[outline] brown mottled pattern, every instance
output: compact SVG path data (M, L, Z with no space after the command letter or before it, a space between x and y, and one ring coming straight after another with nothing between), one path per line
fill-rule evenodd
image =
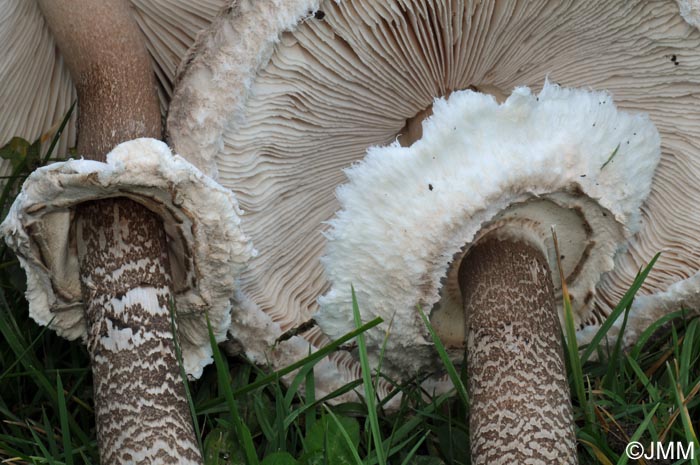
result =
M77 231L83 296L87 303L88 346L92 359L98 439L102 465L135 463L146 464L201 464L201 455L197 446L176 357L169 312L170 290L170 277L165 235L159 218L141 205L128 199L108 199L81 204L77 210Z
M39 4L71 74L78 96L79 108L77 126L79 130L77 150L80 155L103 161L106 154L116 145L122 142L140 137L160 138L162 134L160 111L155 78L143 37L131 14L131 4L126 0L40 0Z
M470 422L472 464L577 464L572 412L561 343L559 318L557 314L550 271L542 254L527 243L488 238L473 248L460 270L460 278L467 317L467 360L471 401Z

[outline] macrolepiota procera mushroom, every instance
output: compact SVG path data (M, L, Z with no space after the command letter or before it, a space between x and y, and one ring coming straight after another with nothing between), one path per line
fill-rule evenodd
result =
M398 378L432 370L436 362L431 341L415 307L432 308L439 332L444 335L465 323L472 463L577 463L573 420L560 336L559 311L552 276L558 274L557 263L561 260L565 277L573 296L592 296L599 281L613 268L615 255L640 228L642 201L647 197L660 155L658 133L647 118L617 111L608 93L565 89L547 83L537 96L525 88L517 88L501 106L489 95L467 91L453 93L449 100L436 100L433 116L424 122L422 137L407 148L397 142L386 148L371 148L363 161L346 171L350 182L337 190L342 209L331 223L327 255L323 259L332 289L320 300L319 326L333 338L355 327L347 312L351 305L349 288L354 284L360 308L391 323L392 337L371 329L367 336L375 361L384 346L383 370ZM550 230L551 225L557 225L562 243L557 257ZM587 319L585 302L575 302L578 320Z
M659 251L664 251L638 295L626 329L633 335L662 309L698 306L696 278L700 265L700 249L690 244L700 232L700 223L694 211L674 207L700 204L700 191L684 188L698 183L700 141L698 94L700 87L700 31L689 20L692 2L648 1L537 2L399 1L357 0L332 1L279 0L267 2L239 1L202 34L175 90L167 122L171 145L205 172L218 171L218 181L233 190L247 215L241 226L261 252L243 274L231 334L254 360L275 362L274 336L301 326L318 311L317 299L330 288L319 259L324 252L327 223L339 208L334 189L347 180L341 171L364 157L368 147L387 145L413 128L419 129L435 98L470 88L492 94L502 101L516 85L539 90L546 76L563 86L609 90L621 110L647 113L661 135L661 160L648 197L641 208L642 226L632 242L615 256L615 265L594 289L571 287L580 342L589 340L632 283L638 271ZM338 352L318 374L325 378L316 387L329 390L358 375L359 367L347 353ZM464 337L463 325L440 325L441 308L462 309L461 301L446 306L424 301L424 308L448 345L459 351ZM281 344L296 345L279 352L289 357L307 356L305 340L294 336ZM328 340L317 327L297 334L318 347ZM267 322L269 329L262 337L249 337L240 329ZM565 269L578 260L570 255L561 260ZM559 226L559 236L565 248L568 234ZM617 140L622 151L634 139ZM416 302L401 311L414 312Z
M41 324L49 324L67 339L85 338L93 371L97 434L102 463L202 463L202 459L194 433L176 353L175 337L181 342L184 370L195 377L212 358L206 317L218 341L224 337L230 323L230 298L234 291L234 278L253 250L238 227L240 211L232 194L181 158L173 155L165 144L157 140L162 132L156 84L144 43L125 0L40 1L41 8L68 65L80 99L78 153L91 159L72 160L43 167L30 175L1 228L7 242L14 249L28 276L27 294L31 316ZM170 311L174 303L177 316L174 323Z

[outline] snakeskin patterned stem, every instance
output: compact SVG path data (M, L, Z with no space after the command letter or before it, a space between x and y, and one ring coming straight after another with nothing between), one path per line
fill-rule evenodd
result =
M471 397L470 418L472 464L576 464L577 460L572 411L563 355L560 326L549 267L542 252L524 242L488 238L475 246L460 270L460 277L467 321L467 353L468 387Z
M202 464L202 459L195 437L175 350L169 307L171 299L170 274L165 235L160 219L143 206L129 199L120 198L95 201L79 205L77 213L77 239L81 273L81 281L88 325L88 347L92 362L97 430L102 465L131 464Z

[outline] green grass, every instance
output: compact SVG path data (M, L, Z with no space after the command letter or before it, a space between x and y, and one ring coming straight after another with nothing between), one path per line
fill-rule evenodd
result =
M207 464L313 465L317 464L424 465L468 464L468 396L464 384L464 369L453 365L434 332L430 331L447 372L457 387L450 395L432 396L421 389L419 379L396 385L402 396L398 411L386 412L385 402L376 397L377 373L371 373L362 332L380 322L363 317L355 301L352 311L358 329L325 349L279 373L270 373L239 358L224 358L215 347L215 364L206 369L201 379L188 384L188 396ZM630 440L693 443L699 453L697 434L700 419L700 320L685 318L682 310L663 319L644 332L631 350L623 351L617 340L605 338L614 318L625 318L635 292L651 269L651 264L638 278L588 348L577 348L575 338L569 337L565 349L574 408L580 464L626 464L624 448ZM23 275L14 257L3 246L0 261L0 458L3 463L97 464L91 375L86 350L78 343L65 341L29 320L23 293ZM312 369L320 357L355 337L364 374L363 378L322 399L317 397ZM36 165L39 146L14 140L15 148L0 155L12 158L15 168L0 202L3 217L21 180ZM364 401L328 406L324 401L353 390L364 393ZM288 386L281 384L282 375L294 375ZM697 459L677 463L699 463ZM569 320L568 335L574 329Z

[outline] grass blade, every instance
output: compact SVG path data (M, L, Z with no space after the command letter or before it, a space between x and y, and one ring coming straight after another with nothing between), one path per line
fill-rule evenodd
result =
M456 390L457 394L465 407L468 408L469 404L469 399L467 391L457 370L449 357L445 348L438 336L435 332L427 317L419 306L418 311L428 330L441 360L447 371L448 375Z
M228 366L220 352L208 316L207 323L212 351L217 373L219 388L223 392L229 408L229 412L233 418L234 428L238 439L243 447L246 459L248 465L258 465L259 463L256 450L249 430L246 425L242 422L238 408L231 385L230 374L228 370Z
M173 299L171 298L169 305L171 329L181 380L184 388L192 423L200 453L204 454L204 451L195 405L192 397L186 372L183 364L181 348L179 342L175 317L175 305Z
M405 458L401 465L409 465L411 460L414 456L418 449L423 443L427 438L429 436L430 432L428 432L424 434L424 436L419 440L418 440L408 453Z
M557 236L553 226L552 233L559 271L562 290L564 312L565 332L565 346L575 390L579 403L583 411L588 425L592 425L596 422L591 410L588 405L588 400L585 393L584 378L582 368L582 361L579 354L572 306L562 266L560 260L561 255L559 251Z
M52 465L56 464L56 462L39 437L36 433L33 427L27 422L27 426L31 434L34 439L35 445L38 446L46 461L48 464Z
M371 370L369 362L366 344L364 337L364 333L359 333L357 337L358 348L365 394L365 399L367 406L371 433L375 447L379 465L386 465L386 459L383 447L376 408L376 402L375 393L371 377ZM352 299L352 307L355 326L359 329L362 325L359 308L354 288L351 287Z
M646 430L656 411L661 404L655 404L649 413L645 417L643 421L635 431L631 438L630 437L630 442L638 442L642 435ZM629 458L628 454L622 454L622 455L617 465L624 465L628 462Z
M357 449L355 445L352 441L345 428L337 417L328 406L324 406L328 414L329 414L339 430L339 431L352 455L354 460L357 465L362 465L362 461L358 454Z
M67 412L66 401L60 374L57 377L58 408L61 428L64 454L66 465L73 465L73 455L71 437L68 419L69 417ZM51 434L50 430L47 434Z
M618 144L606 161L603 164L600 169L602 171L613 159L616 155L620 147L620 144Z
M622 312L630 306L637 292L640 288L659 257L658 252L640 274L638 274L632 285L624 295L620 302L606 320L593 338L583 352L580 359L582 364L587 362L593 352L599 344L602 339L613 325Z
M645 345L652 335L668 322L675 319L684 317L687 311L683 310L680 310L675 312L665 315L645 329L638 338L631 352L630 356L636 360L640 358Z
M74 101L69 108L51 141L51 143L43 161L43 164L45 164L49 161L50 157L59 141L64 129L70 120L72 114L76 105L77 101Z

